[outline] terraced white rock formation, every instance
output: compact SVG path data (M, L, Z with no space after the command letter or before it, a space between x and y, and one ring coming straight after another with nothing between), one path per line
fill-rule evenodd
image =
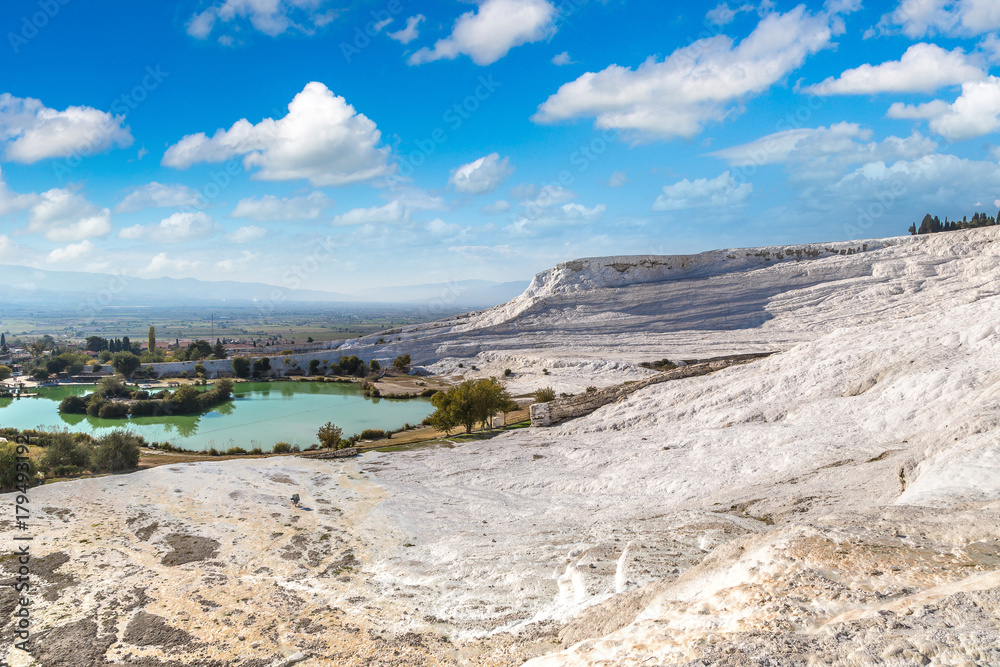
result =
M518 430L484 441L362 457L349 463L296 460L215 463L35 489L32 501L51 510L38 548L72 556L42 588L53 600L39 609L50 639L80 636L82 622L101 629L94 664L114 664L130 654L157 664L264 664L301 652L302 665L357 664L580 665L1000 665L1000 228L987 228L921 237L811 246L818 257L803 247L719 251L690 258L619 258L580 260L539 275L520 299L470 316L355 340L332 353L389 358L406 351L433 373L495 376L509 366L515 394L544 385L575 392L646 376L638 362L780 349L773 357L708 375L654 385L586 416L551 428ZM308 506L338 508L343 514L304 514L293 523L290 508L272 509L288 478ZM177 535L202 537L216 552L180 566L163 561L179 550ZM160 645L138 645L130 624L156 627ZM147 579L143 601L134 605L122 596ZM208 603L240 604L237 620ZM186 644L171 634L170 627L193 634ZM177 596L196 594L202 603L180 603ZM109 514L119 518L91 528ZM113 567L117 578L97 574Z

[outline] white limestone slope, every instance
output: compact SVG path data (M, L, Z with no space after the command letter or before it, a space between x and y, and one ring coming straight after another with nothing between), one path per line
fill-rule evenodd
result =
M509 357L562 359L569 374L574 363L779 348L783 353L708 376L657 385L560 427L513 432L483 443L373 457L366 464L389 493L375 515L406 533L409 546L384 555L371 569L388 596L415 600L468 634L555 627L569 647L531 664L712 664L764 656L778 664L1000 664L1000 579L1000 277L1000 229L986 229L891 241L863 253L723 271L706 259L681 280L651 282L663 265L635 269L640 283L623 283L607 268L623 260L587 260L538 278L521 299L453 327L445 346L504 346ZM573 271L587 284L581 289L571 281Z

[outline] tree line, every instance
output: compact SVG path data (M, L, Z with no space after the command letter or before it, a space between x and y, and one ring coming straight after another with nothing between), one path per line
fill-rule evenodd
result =
M983 227L996 225L1000 215L993 217L983 213L976 212L970 221L965 215L961 221L949 221L946 215L943 223L938 216L925 215L918 228L916 223L912 223L908 231L912 235L918 235Z

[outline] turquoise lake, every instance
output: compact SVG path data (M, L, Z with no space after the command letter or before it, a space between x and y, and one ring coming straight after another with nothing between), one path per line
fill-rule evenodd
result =
M305 448L317 442L316 433L319 427L329 421L342 428L345 437L368 428L395 429L407 423L417 424L434 410L429 399L372 399L362 396L357 385L342 383L286 382L252 383L235 384L234 401L197 415L162 417L144 417L127 420L115 420L76 415L64 415L57 412L60 401L68 395L84 395L94 391L92 386L42 387L38 398L0 399L0 426L22 429L64 429L98 435L118 427L128 427L150 442L167 442L188 450L226 449L236 446L251 449L258 446L268 452L276 442L283 441Z

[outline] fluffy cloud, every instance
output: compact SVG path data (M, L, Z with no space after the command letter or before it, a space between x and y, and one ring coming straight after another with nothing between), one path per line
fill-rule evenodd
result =
M728 171L713 179L697 179L693 181L686 179L664 187L663 192L655 201L652 207L654 211L673 211L696 208L731 206L741 203L751 194L753 187L751 183L738 184Z
M744 4L734 9L730 8L726 2L722 2L706 14L706 19L711 23L715 25L726 25L732 22L736 15L740 13L753 11L757 8L750 4Z
M263 239L267 234L267 230L262 227L254 225L250 225L240 227L233 232L227 235L227 239L234 243L240 244L251 243Z
M511 209L511 204L505 200L498 200L498 201L483 206L480 210L483 214L489 215L493 215L506 212Z
M181 206L196 206L203 202L201 195L195 190L187 186L178 184L169 185L156 182L152 182L144 186L135 189L126 196L115 208L115 212L120 213L133 212L149 208L159 208Z
M56 242L74 242L107 235L112 229L110 209L97 207L75 191L68 189L52 189L38 196L31 208L27 232L44 234L46 239Z
M1000 78L992 76L983 81L976 81L963 84L961 96L952 104L939 100L919 105L893 104L888 113L889 117L899 119L927 119L931 130L951 141L973 138L996 132L1000 127Z
M471 194L482 194L491 192L501 185L504 180L512 174L514 170L509 164L509 159L505 156L502 160L497 153L493 153L461 166L452 171L449 181L456 191Z
M33 195L18 194L9 188L4 180L2 170L0 168L0 217L16 211L26 209L37 201L37 197Z
M547 229L593 223L601 219L606 211L606 204L599 204L591 208L577 203L568 203L560 206L555 206L537 210L528 209L525 215L521 216L513 223L505 228L507 232L515 236L534 236Z
M628 182L627 173L624 171L615 171L610 175L607 185L610 187L615 188L623 186Z
M6 260L14 257L19 253L19 248L7 235L0 235L0 260Z
M280 198L270 195L266 195L258 199L250 198L240 200L229 217L261 221L311 220L319 217L325 208L331 204L329 198L321 192L315 192L305 197Z
M133 138L128 127L123 126L124 119L90 107L71 106L61 112L44 106L40 100L29 98L19 98L5 93L0 95L0 143L3 147L3 154L6 159L23 163L32 163L49 158L65 157L98 153L114 147L126 147L132 144Z
M558 66L564 66L572 63L570 55L568 52L565 51L558 54L552 58L551 62Z
M247 170L257 169L252 178L267 180L307 179L315 186L339 186L372 179L392 173L393 167L388 163L389 149L380 145L381 134L373 121L359 113L340 96L335 96L323 83L311 82L288 104L288 115L278 120L266 119L255 125L244 119L239 120L229 130L219 129L210 139L204 132L186 136L167 150L163 159L164 165L176 168L186 168L196 163L224 161L240 155Z
M169 276L175 277L179 274L189 273L201 267L203 262L196 260L174 259L169 258L165 253L159 253L150 260L147 266L139 272L150 277Z
M874 133L856 124L843 122L828 127L804 128L777 132L746 144L712 152L711 156L724 159L735 167L755 167L773 164L793 164L792 174L794 179L835 179L840 177L848 166L878 161L910 160L935 152L937 148L935 141L916 133L907 138L891 136L880 142L871 140Z
M46 259L47 262L51 264L75 260L93 255L95 248L92 242L86 240L79 243L71 244L61 248L58 248L50 252Z
M163 243L182 242L212 237L217 232L217 224L210 216L203 212L197 212L182 212L176 213L162 220L158 223L147 225L136 225L123 229L119 233L119 238L130 239L147 238L151 240Z
M884 15L877 26L866 33L866 37L882 32L892 32L900 30L909 37L916 39L927 35L938 34L954 36L969 36L980 35L1000 29L1000 6L993 0L901 0L896 9Z
M408 214L403 204L398 201L394 201L384 206L368 208L356 208L334 218L333 224L339 226L345 226L369 224L390 224L400 222L407 218Z
M808 87L806 91L818 95L839 95L872 94L887 92L932 92L942 87L983 79L987 75L977 66L972 63L960 47L949 52L933 44L919 43L909 47L899 61L890 61L875 66L868 64L843 72L839 78L829 78L821 83Z
M419 36L418 26L427 19L422 13L408 18L405 28L395 32L386 33L390 38L404 44L408 44Z
M224 0L224 1L192 16L187 25L188 34L199 39L207 39L219 22L228 23L247 18L254 29L269 36L276 36L291 30L297 30L308 34L332 21L338 15L334 11L323 11L324 5L328 4L327 0Z
M453 59L461 55L467 55L477 64L483 66L491 64L505 56L511 48L527 43L539 41L555 33L555 20L557 13L555 6L547 0L484 0L476 11L463 14L455 23L451 35L436 42L433 48L422 48L411 56L409 62L415 65L442 59Z
M803 64L807 56L830 46L834 32L829 15L813 15L800 6L785 14L770 14L761 21L752 33L736 46L730 37L720 35L699 40L689 46L679 49L662 61L652 57L635 70L615 65L596 73L590 72L564 85L541 106L533 118L536 122L548 123L584 117L595 117L597 127L626 131L642 137L659 138L694 137L707 122L719 122L736 112L731 103L750 94L763 92Z
M908 208L912 215L921 216L928 210L954 211L960 214L965 211L955 211L956 202L976 202L985 194L1000 194L1000 167L994 162L974 161L947 154L931 154L916 160L902 160L889 164L877 162L861 166L827 187L819 196L809 197L807 201L819 206L833 207L840 211L849 210L848 205L868 206L872 202L880 202L883 208L892 205L901 208ZM902 211L897 211L893 214L898 217Z

